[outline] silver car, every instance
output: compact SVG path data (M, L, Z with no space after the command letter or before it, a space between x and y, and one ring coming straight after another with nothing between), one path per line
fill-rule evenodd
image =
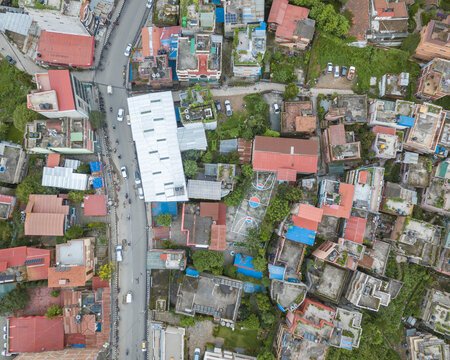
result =
M232 114L231 104L229 100L225 100L224 104L225 104L226 115L229 116L233 115Z
M124 166L120 168L122 176L125 180L128 176L127 173L127 170L125 166Z
M125 52L124 53L125 56L129 57L131 53L132 45L133 44L129 43L126 48Z

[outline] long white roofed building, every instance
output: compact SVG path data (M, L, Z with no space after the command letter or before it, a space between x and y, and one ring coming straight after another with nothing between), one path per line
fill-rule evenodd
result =
M136 147L145 201L151 202L188 201L185 179L177 134L177 126L173 100L171 92L158 92L128 98L128 104L132 134Z

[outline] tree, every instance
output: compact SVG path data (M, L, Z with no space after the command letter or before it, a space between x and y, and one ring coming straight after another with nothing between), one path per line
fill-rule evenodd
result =
M182 156L183 160L190 160L197 161L201 156L201 151L197 150L189 150L184 152L183 151Z
M275 360L275 357L271 351L266 349L257 356L257 360Z
M74 225L67 229L64 236L67 240L80 238L83 236L84 232L83 228L79 225Z
M275 222L279 222L283 220L289 213L290 209L289 208L289 202L286 200L282 199L278 197L274 197L276 198L273 198L268 207L266 214L266 215L270 221Z
M187 327L191 327L195 325L195 318L193 317L182 315L180 317L180 326L185 328Z
M49 194L53 192L52 188L42 186L42 173L38 174L33 174L26 177L21 183L17 185L16 192L16 196L22 203L27 203L30 194Z
M170 226L172 222L172 215L169 213L165 213L167 214L161 214L156 217L156 224L164 227L170 227Z
M410 56L413 55L420 41L420 33L411 33L404 39L403 40L400 49L409 53Z
M103 280L108 281L110 280L112 275L112 271L116 269L115 268L112 264L113 263L107 263L99 267L98 276Z
M252 256L256 257L257 256L262 245L262 239L261 241L259 230L256 228L252 228L250 229L249 229L247 237L245 239L245 246Z
M189 178L193 178L195 177L197 173L198 167L196 162L192 160L185 160L183 161L184 171L185 175Z
M251 314L247 319L242 322L242 326L249 330L255 330L260 328L260 322L257 315L255 314Z
M273 324L275 320L276 317L275 316L272 312L262 312L264 313L260 313L260 317L262 322L265 326L269 326Z
M51 297L55 298L59 297L60 293L60 290L54 289L56 290L51 291L50 296L51 294Z
M286 85L285 90L282 96L284 100L295 99L297 96L299 91L298 86L294 83L288 83L290 84Z
M241 168L241 173L244 177L248 178L252 178L254 173L253 169L251 164L243 164Z
M257 293L256 296L256 301L258 308L259 311L263 313L266 312L268 312L272 307L272 305L268 297L265 293Z
M105 126L105 116L102 112L95 110L94 110L89 113L89 121L92 127L92 128L97 129L101 128Z
M200 272L209 271L216 275L222 274L223 264L223 253L207 250L201 250L194 253L192 257L195 268Z
M81 163L77 169L77 173L91 174L89 173L91 173L90 169L90 165L87 163Z
M14 312L25 308L28 303L30 299L29 293L27 291L23 286L19 285L17 287L0 299L0 314L4 315L5 314Z
M267 263L266 259L262 256L258 256L253 259L253 263L255 270L260 271L265 271L267 268Z
M337 13L334 8L332 4L325 4L319 1L316 1L310 11L310 17L316 21L318 28L325 32L341 37L347 34L349 29L349 22L344 16Z
M47 313L44 315L48 318L52 320L56 317L62 316L63 314L62 307L58 305L53 305L47 308Z
M286 200L292 203L296 203L297 202L301 199L302 195L302 190L297 187L291 186L287 183L283 183L278 186L277 191L277 197L279 197L284 200Z
M21 131L24 131L26 123L30 122L39 117L37 113L33 111L28 109L26 103L22 103L16 107L13 113L13 123L16 128Z
M83 191L69 191L68 196L68 198L71 202L75 203L79 203L83 202L85 194L85 192Z

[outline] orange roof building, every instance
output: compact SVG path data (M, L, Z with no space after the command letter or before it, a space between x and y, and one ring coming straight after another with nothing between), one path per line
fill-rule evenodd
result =
M350 184L342 183L326 179L321 182L320 191L319 205L323 210L324 215L339 217L349 219L352 206L355 186Z
M298 101L296 102L284 102L284 111L282 111L280 117L281 129L281 133L289 135L301 133L300 134L308 133L306 134L313 134L316 128L317 124L317 119L312 110L312 101Z
M105 216L107 215L106 196L104 195L97 195L89 194L84 197L84 216Z
M429 61L435 58L450 59L450 36L449 32L450 22L450 16L449 16L443 21L431 20L426 27L425 25L420 32L421 39L415 51L414 57L427 61Z
M22 247L3 249L0 250L0 276L11 276L16 277L19 271L26 273L26 275L21 275L22 281L31 281L47 279L48 275L48 269L50 265L51 251L46 249L39 249L22 246Z
M31 194L25 210L26 215L25 220L24 232L26 236L63 236L65 232L67 217L69 213L69 206L63 204L63 199L55 195L39 195Z

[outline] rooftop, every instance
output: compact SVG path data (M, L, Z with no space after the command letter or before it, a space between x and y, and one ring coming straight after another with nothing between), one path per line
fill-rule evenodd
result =
M59 188L71 190L85 191L87 189L89 176L85 174L74 172L74 169L65 167L43 167L42 186Z
M320 185L319 205L323 210L323 214L338 217L349 218L352 206L355 186L350 184L342 183L330 180L323 180Z
M262 66L262 59L266 50L266 28L265 23L261 23L258 25L248 25L246 29L240 29L235 36L237 39L236 44L233 49L233 66L249 66L253 65Z
M201 75L206 75L210 72L221 71L222 55L222 36L216 35L196 33L193 37L182 37L178 38L177 70L187 70L196 71Z
M144 58L139 64L138 71L140 78L144 79L148 79L150 83L158 81L159 82L172 82L172 69L168 63L168 59L166 55L160 55L158 56L152 56Z
M272 280L270 288L270 293L271 297L278 305L280 307L285 311L294 311L304 301L307 292L307 288L305 284L301 283L293 283L281 280Z
M0 251L0 283L12 281L31 281L47 279L47 270L50 265L50 250L32 248L23 246L14 248L2 249ZM22 272L26 274L21 274Z
M167 27L162 28L153 26L154 27L146 27L142 28L142 37L143 55L144 57L155 56L161 54L160 50L165 50L169 57L173 57L172 51L175 51L175 57L176 55L176 45L177 39L181 34L182 30L181 26L177 26Z
M309 13L309 9L302 7L298 6L290 5L287 0L274 0L272 5L268 20L269 23L275 23L278 25L276 31L276 36L278 36L289 39L294 37L297 29L299 21L307 18Z
M335 329L330 340L330 343L334 346L344 348L351 351L353 347L358 349L362 333L361 323L363 314L357 311L348 310L343 308L336 308L336 316L334 321Z
M384 211L406 216L411 214L414 206L417 204L417 192L401 186L400 184L386 182L384 193L382 208Z
M3 140L0 144L0 181L6 183L14 184L19 182L22 176L22 172L25 160L25 153L20 145L4 141Z
M398 135L393 135L382 133L377 133L374 142L373 147L375 150L377 157L387 159L391 158L395 158L398 151L401 150L401 145L399 141Z
M337 100L337 107L345 109L345 114L343 120L347 123L363 123L367 122L367 95L338 95Z
M412 358L417 359L429 359L444 360L450 357L450 345L446 344L444 340L437 337L433 335L426 333L418 333L414 331L414 335L407 336L408 346Z
M346 269L340 268L323 261L317 260L307 269L312 282L311 292L318 296L333 302L338 303L345 285L349 273Z
M189 199L199 199L216 200L220 200L222 196L221 182L216 181L194 180L190 179L188 182L188 191L187 191Z
M180 101L180 106L178 110L183 124L189 124L201 122L206 123L217 122L217 114L210 90L207 88L200 88L200 89L191 87L185 92L179 93ZM207 130L211 130L213 128L208 127ZM215 130L216 125L214 127Z
M190 150L197 150L206 151L207 147L207 142L205 130L202 122L198 123L189 124L189 126L183 126L177 128L177 133L180 150L182 152Z
M237 24L244 24L260 22L264 21L264 0L235 0L226 4L225 9L225 27Z
M185 351L184 345L185 339L185 329L180 327L166 326L164 324L156 322L152 322L151 326L152 328L151 334L152 334L153 339L149 342L153 344L153 352L154 360L177 359L183 359Z
M186 264L186 258L184 250L167 250L153 249L148 251L147 256L147 269L151 270L154 269L162 270L167 269L184 271Z
M424 297L424 302L421 315L420 317L422 318L426 326L430 328L436 332L445 335L450 335L450 293L438 290L434 288L428 288L426 294Z
M69 212L69 206L63 204L62 206L63 198L57 197L57 195L37 195L31 194L25 210L26 215L25 222L25 235L54 236L64 236L65 218Z
M329 241L324 242L320 247L316 249L313 253L314 256L320 259L350 270L356 270L358 263L362 258L365 250L365 246L352 241L341 238L340 237L337 243Z
M379 82L380 96L382 97L386 96L391 97L405 97L407 89L409 82L409 73L403 72L399 74L387 74L383 75Z
M369 27L369 0L348 0L346 3L346 9L350 11L353 15L353 24L349 30L349 36L356 37L357 41L366 41L366 33Z
M281 114L280 118L281 126L281 133L285 133L289 134L296 133L312 133L316 130L317 121L316 117L313 113L311 101L300 101L296 102L284 102L284 110Z
M84 205L84 216L106 216L107 214L107 208L106 203L107 199L106 195L98 195L88 194L90 195L85 195L83 203Z
M437 92L441 92L448 95L450 94L450 60L445 59L435 58L433 61L431 70L429 71L424 79L424 83L422 91L424 95L432 96L436 95Z

